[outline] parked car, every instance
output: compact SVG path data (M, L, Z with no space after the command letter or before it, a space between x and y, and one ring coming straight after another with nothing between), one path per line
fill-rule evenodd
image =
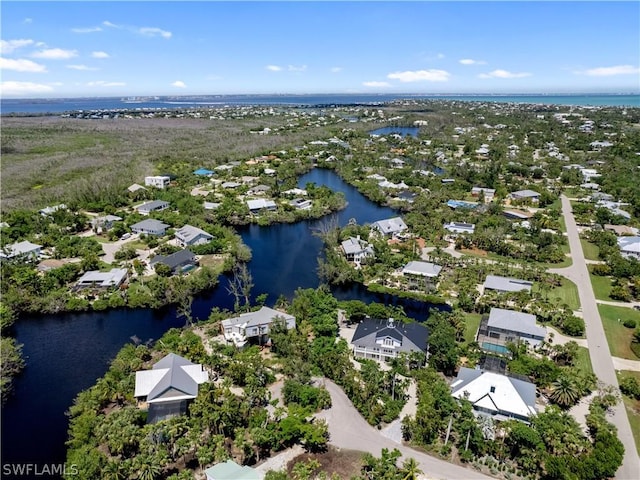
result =
M131 237L131 233L126 233L122 235L120 239L123 240L125 240Z

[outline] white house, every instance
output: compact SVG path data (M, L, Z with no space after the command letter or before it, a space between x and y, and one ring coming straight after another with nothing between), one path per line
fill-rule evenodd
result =
M76 286L81 288L92 287L97 288L97 287L101 288L118 287L123 283L127 276L127 269L122 269L112 268L109 272L93 271L88 271L77 281Z
M474 197L479 197L482 195L486 202L491 202L495 195L496 190L494 189L483 187L473 187L470 194Z
M93 228L97 231L103 231L110 230L115 222L124 220L121 217L113 215L104 215L106 216L96 217L91 220L91 224Z
M26 241L16 243L7 245L0 251L0 259L5 260L21 259L30 260L35 260L40 257L42 250L42 246Z
M374 230L380 233L385 236L394 237L399 234L409 229L401 217L394 217L393 218L381 220L374 222L371 226L372 230Z
M524 189L526 190L521 190L510 193L510 197L515 200L529 200L535 203L538 202L541 194L535 191L528 189Z
M358 235L356 238L350 237L341 243L341 247L346 257L347 261L352 261L358 265L366 258L374 256L374 251L372 246L367 242L361 239Z
M461 233L469 234L473 234L475 230L475 226L476 225L462 222L451 222L442 226L449 232L458 234Z
M246 202L249 209L251 213L255 214L261 212L262 210L275 211L277 208L276 204L273 200L259 199L255 199L253 200L249 200Z
M296 320L294 316L263 306L259 311L244 313L237 317L224 320L221 323L222 332L226 340L233 343L237 347L243 347L252 339L257 339L258 343L262 344L267 343L271 324L277 319L281 319L286 329L293 329L296 325Z
M537 325L535 315L522 312L498 308L493 307L490 311L489 316L482 317L476 338L476 340L483 350L508 355L509 351L507 347L508 343L524 343L534 347L539 345L546 338L546 328Z
M155 187L160 189L164 189L169 185L170 181L170 176L145 176L145 185Z
M515 278L505 277L493 275L488 275L483 285L485 290L494 290L500 292L512 292L525 290L530 292L532 287L532 282Z
M402 275L409 280L409 286L427 289L431 289L435 287L437 278L442 270L441 266L429 262L417 261L411 261L402 268Z
M162 211L166 209L170 206L169 202L164 201L160 200L156 200L144 203L135 208L139 214L146 216L153 212Z
M402 323L394 321L394 319L382 320L366 318L357 327L351 341L354 357L358 357L383 361L387 361L397 357L401 353L421 352L427 355L427 350L429 331L425 326L417 322Z
M640 260L640 236L624 236L618 238L617 242L622 256L626 258L634 258Z
M48 206L38 211L43 216L49 216L53 214L55 212L59 210L67 210L68 207L64 204L61 204L53 206Z
M538 413L535 405L536 391L535 384L514 378L492 372L461 367L456 378L451 385L453 398L464 399L470 401L475 414L489 416L498 421L513 419L528 422L529 417Z
M180 247L185 247L204 244L210 242L214 237L207 232L199 228L190 225L186 225L175 231L175 237L177 242Z

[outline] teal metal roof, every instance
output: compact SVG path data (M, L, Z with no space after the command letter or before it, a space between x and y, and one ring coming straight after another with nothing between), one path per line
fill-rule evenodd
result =
M205 470L207 480L259 480L259 474L251 468L246 466L241 466L231 460L227 460L226 462L217 464Z

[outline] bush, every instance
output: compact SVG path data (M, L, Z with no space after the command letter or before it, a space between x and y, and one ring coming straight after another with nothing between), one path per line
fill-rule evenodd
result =
M632 319L625 319L623 323L624 326L628 328L632 329L636 328L637 323L636 320Z
M580 318L575 316L571 316L564 321L561 328L562 332L570 336L574 336L578 337L583 335L585 331L585 325L584 320Z
M620 390L623 394L640 401L640 384L635 377L624 377L620 382Z

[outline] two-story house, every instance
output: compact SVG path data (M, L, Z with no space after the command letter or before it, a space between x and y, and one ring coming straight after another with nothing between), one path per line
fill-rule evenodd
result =
M270 328L274 321L282 321L284 327L288 330L295 328L296 324L295 316L263 306L257 311L244 313L237 317L226 319L221 322L222 333L227 341L232 343L237 347L243 347L248 343L254 342L262 345L268 343Z

